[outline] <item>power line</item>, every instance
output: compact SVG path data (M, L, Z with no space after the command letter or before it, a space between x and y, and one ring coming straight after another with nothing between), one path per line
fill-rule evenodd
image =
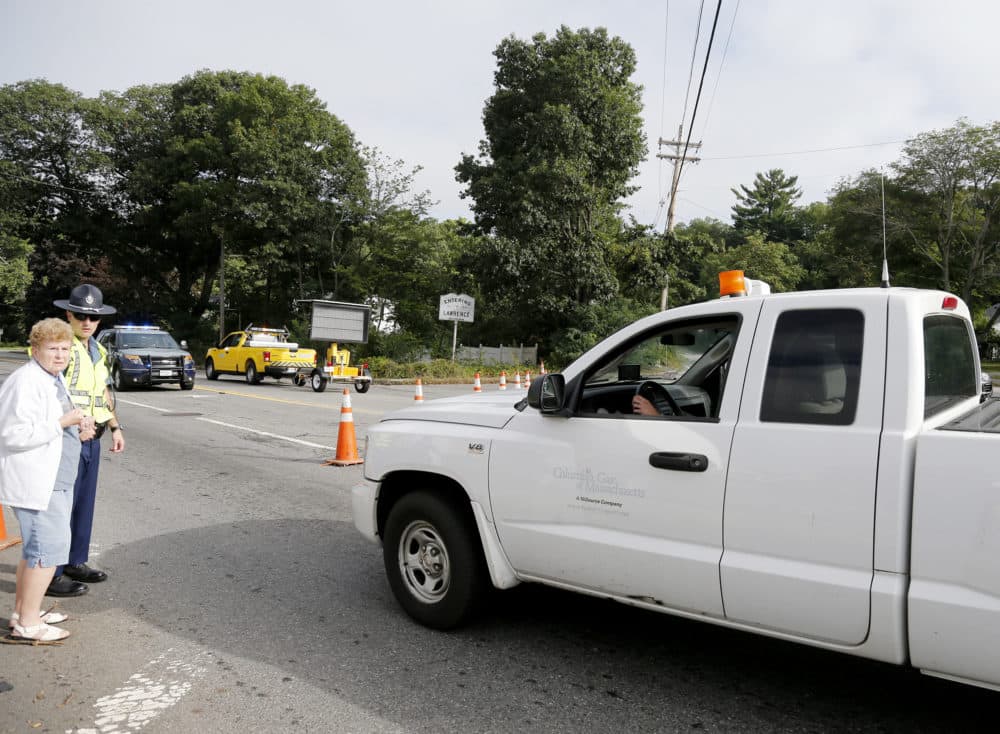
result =
M722 0L718 0L701 75L686 139L683 150L680 154L675 169L671 194L671 203L668 212L667 231L671 231L673 227L673 216L677 190L683 170L684 163L687 159L687 153L691 146L691 138L706 75L718 22L719 15L721 10ZM699 143L694 147L701 147Z
M700 38L700 33L705 0L701 0L696 28L696 33L693 47L687 87L684 104L682 112L681 127L683 128L684 122L686 118L691 86L695 64L698 45Z
M702 159L708 161L731 160L742 159L800 155L816 153L831 152L899 144L907 142L906 140L895 140L866 144L862 144L834 147L795 151L752 154L712 157Z
M730 27L719 68L705 117L705 122L703 126L703 134L707 129L715 98L726 60L730 43L732 38L736 20L740 5L741 0L737 0L737 4L732 17Z
M693 110L687 138L680 165L681 172L683 171L684 157L687 153L693 132L694 123L698 108L713 44L719 16L721 10L722 0L718 0L712 27L698 89Z

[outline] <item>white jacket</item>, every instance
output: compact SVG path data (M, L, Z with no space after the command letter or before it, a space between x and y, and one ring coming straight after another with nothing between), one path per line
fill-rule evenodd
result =
M46 510L54 487L61 458L63 430L59 422L65 410L60 402L54 376L44 370L35 360L31 360L16 370L0 385L0 504L35 510Z

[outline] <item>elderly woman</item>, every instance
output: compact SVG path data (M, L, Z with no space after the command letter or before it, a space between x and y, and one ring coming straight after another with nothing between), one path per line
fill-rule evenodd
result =
M53 643L68 637L70 633L53 625L66 620L66 615L56 611L41 612L41 602L57 565L67 562L70 542L70 517L72 494L80 453L80 431L86 436L93 430L81 409L73 408L62 373L67 364L73 335L70 325L60 319L48 318L35 324L30 332L31 360L11 374L0 387L0 504L11 505L20 525L24 551L16 572L15 610L10 619L11 632L6 641L38 643Z

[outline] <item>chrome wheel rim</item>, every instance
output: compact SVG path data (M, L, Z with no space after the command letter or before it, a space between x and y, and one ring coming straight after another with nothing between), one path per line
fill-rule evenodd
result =
M416 521L409 524L402 533L399 543L398 560L400 570L407 587L415 598L427 604L440 602L446 595L450 586L451 570L446 546L442 537L435 527L424 521Z

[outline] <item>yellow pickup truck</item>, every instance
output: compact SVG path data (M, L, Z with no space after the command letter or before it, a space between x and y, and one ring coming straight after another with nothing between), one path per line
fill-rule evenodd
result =
M205 373L208 380L216 380L222 374L232 374L243 375L249 384L258 384L266 375L278 379L296 376L302 368L312 369L316 361L316 352L312 349L300 349L297 343L288 341L289 331L284 328L279 329L249 325L245 329L228 334L218 346L208 350L205 357Z

